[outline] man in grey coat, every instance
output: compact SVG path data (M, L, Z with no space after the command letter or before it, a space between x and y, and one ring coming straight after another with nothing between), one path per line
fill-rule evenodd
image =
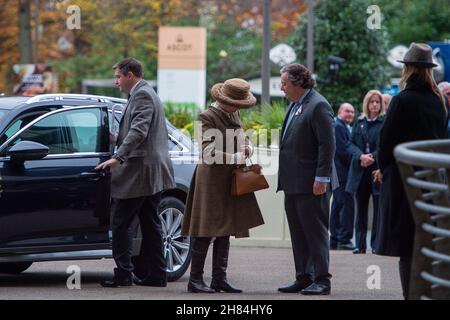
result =
M281 68L281 87L287 98L291 101L281 132L278 189L285 191L285 208L290 232L296 271L296 280L293 284L277 289L286 293L295 293L300 292L306 295L325 295L330 293L329 254L329 239L328 232L329 216L330 182L334 189L338 185L334 162L335 144L333 111L326 99L313 89L315 85L315 81L307 68L299 64L292 64Z
M157 212L160 200L161 191L175 187L172 164L169 158L164 110L158 97L152 88L143 78L142 66L139 61L131 58L125 59L114 65L116 84L122 92L128 93L128 102L122 113L116 144L116 151L111 159L98 165L96 170L112 169L111 196L113 200L112 209L112 244L113 256L117 266L114 270L114 279L100 283L106 287L132 286L132 277L133 265L131 260L133 231L132 224L135 217L139 217L142 234L141 254L148 264L148 275L143 279L136 279L135 284L161 287L166 286L166 266L163 251L163 244L161 224Z

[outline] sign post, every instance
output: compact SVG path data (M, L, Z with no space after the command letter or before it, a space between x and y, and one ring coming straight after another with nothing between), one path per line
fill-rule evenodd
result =
M157 82L158 94L162 102L179 102L196 103L200 108L204 108L206 97L206 29L201 27L160 27L158 37L159 37L158 50L158 69Z

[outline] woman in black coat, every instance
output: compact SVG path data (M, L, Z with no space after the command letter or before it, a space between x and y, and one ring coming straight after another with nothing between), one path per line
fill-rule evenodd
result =
M355 227L355 248L353 254L366 253L367 244L366 243L368 224L368 210L369 200L372 195L373 202L373 226L375 226L377 222L379 191L379 183L372 180L372 172L378 169L376 158L376 148L380 130L383 122L384 104L381 93L377 90L370 90L366 95L363 102L363 115L358 119L353 128L351 140L348 149L352 156L346 187L346 191L355 195L357 211ZM371 235L371 247L373 248L374 242L376 238L376 228L373 227Z
M378 231L377 240L375 244L375 254L400 257L399 268L404 298L408 298L410 276L415 226L401 178L393 153L394 149L398 144L411 141L437 139L446 138L447 116L447 111L443 96L439 91L432 75L433 66L431 48L425 44L412 44L403 61L404 65L401 83L403 91L392 99L380 136L378 151L378 162L382 177Z

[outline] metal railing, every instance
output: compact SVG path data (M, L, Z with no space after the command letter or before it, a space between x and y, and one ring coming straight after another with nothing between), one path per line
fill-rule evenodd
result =
M450 299L450 191L449 187L450 175L450 140L430 140L405 143L396 147L394 152L398 165L415 223L415 233L409 299Z

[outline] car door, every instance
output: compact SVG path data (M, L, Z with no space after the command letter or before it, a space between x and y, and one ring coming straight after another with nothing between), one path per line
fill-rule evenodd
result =
M106 106L87 106L66 108L48 113L33 121L9 138L0 151L0 246L25 246L53 244L72 245L85 243L108 242L110 187L110 173L105 171L95 171L96 165L110 158L108 113ZM22 141L33 141L49 148L48 155L40 160L27 160L22 163L14 161L8 155L9 149Z

